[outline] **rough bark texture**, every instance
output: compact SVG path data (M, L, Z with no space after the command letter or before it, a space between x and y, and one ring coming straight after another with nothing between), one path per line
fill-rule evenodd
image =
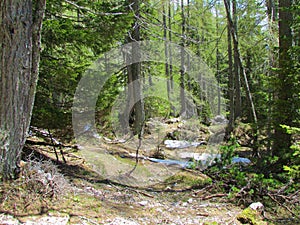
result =
M10 179L15 178L18 173L18 165L22 149L24 145L29 127L33 104L38 73L41 26L45 8L45 0L40 0L33 4L31 0L1 0L0 5L0 61L1 65L0 72L0 79L1 83L0 88L0 171L2 175L2 179Z
M241 85L241 77L239 65L239 58L237 50L237 46L234 42L233 47L234 45L233 58L234 59L233 61L235 80L234 78L235 84L235 108L234 119L236 119L242 116L242 104ZM236 40L238 40L237 33L237 18L236 5L236 1L234 0L232 2L232 19L233 21L231 29L232 31L234 28Z
M130 35L131 42L136 42L132 49L131 62L133 62L131 65L127 66L128 78L128 82L132 84L128 87L133 89L129 91L129 98L133 103L133 107L131 111L133 114L134 119L133 124L133 133L142 136L143 125L145 118L144 105L142 97L142 93L140 80L141 74L141 63L139 62L140 58L140 50L138 46L140 39L140 26L138 22L138 19L140 16L139 0L130 1L132 5L132 9L134 14L137 19L133 25L133 30Z
M280 125L287 125L292 126L295 115L292 108L293 94L293 86L294 88L293 80L290 73L291 59L289 52L292 46L292 37L291 24L290 24L292 20L291 5L292 4L291 0L280 0L279 3L279 70L277 79L278 85L276 94L275 123L275 133L273 151L274 155L282 157L288 152L291 144L291 135L287 134L285 130ZM281 158L283 162L286 159Z

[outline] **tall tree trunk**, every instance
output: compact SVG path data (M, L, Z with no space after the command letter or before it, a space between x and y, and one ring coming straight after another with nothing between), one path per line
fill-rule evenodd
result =
M172 50L170 44L169 46L169 50L168 54L169 58L169 73L170 85L170 89L171 97L173 94L174 85L173 72L173 67L172 62L173 64L172 54ZM168 19L169 37L169 42L172 43L172 12L171 1L168 1ZM171 109L170 116L175 116L175 112L176 110L173 104L171 102Z
M46 0L37 0L34 5L32 0L1 0L0 5L0 60L1 64L0 73L0 149L0 171L4 180L15 178L18 174L20 155L26 140L26 136L29 128L35 93L36 86L38 75L38 68L40 57L40 41L42 20L44 15Z
M234 49L234 54L236 54L237 64L238 62L239 69L243 75L245 88L246 94L250 107L253 119L254 124L257 124L257 118L255 109L253 101L252 96L249 85L247 77L245 70L243 66L243 62L240 54L238 42L235 29L234 23L231 16L230 12L230 8L228 3L227 0L224 0L226 11L227 17L230 27L231 36L233 41ZM237 118L236 114L235 117L236 118Z
M227 35L228 55L228 85L229 105L229 112L230 112L229 116L229 120L228 125L226 131L225 137L228 141L229 139L234 127L234 111L235 113L234 106L234 79L233 70L232 51L232 41L229 20L227 23Z
M279 0L279 59L278 84L276 91L276 102L275 109L276 111L274 124L275 130L273 148L273 154L279 157L282 162L288 159L284 158L285 153L290 152L289 148L291 144L291 135L286 133L285 129L282 128L281 125L287 125L292 126L294 116L292 106L291 104L293 99L293 91L292 89L294 85L290 73L290 68L291 58L289 52L292 46L292 34L291 27L292 15L291 8L292 0Z
M164 29L163 34L163 38L165 43L164 50L166 60L165 65L165 73L167 80L167 89L168 101L171 102L171 90L170 73L170 69L169 64L170 66L169 57L169 47L167 39L167 26L166 17L165 4L163 1L163 25Z
M185 65L185 53L184 49L185 45L185 28L186 24L185 20L186 20L185 16L184 7L184 2L185 1L181 0L181 16L182 22L181 26L182 30L181 36L181 47L182 45L181 52L181 59L180 78L180 98L181 110L180 114L185 114L186 112L186 108L185 91L185 70L186 72Z
M171 1L168 1L168 19L169 35L169 42L172 42L172 14L171 5ZM173 74L172 57L172 50L170 46L169 51L169 64L170 62L169 66L170 80L170 85L172 91L174 87Z
M142 134L143 126L145 118L144 103L142 97L141 84L140 80L141 76L141 63L139 62L140 58L140 50L138 46L140 39L140 27L138 19L136 19L134 23L133 26L133 30L130 35L131 42L137 42L133 45L131 55L131 62L135 62L128 66L127 65L129 87L133 90L129 90L129 101L128 103L131 107L133 102L133 107L131 110L131 115L134 119L133 120L133 134L141 136ZM131 2L132 6L131 6L134 14L136 18L140 18L140 6L139 0L132 0Z
M274 42L277 31L274 26L276 22L277 16L276 8L275 5L274 0L269 0L265 3L267 3L268 26L268 31L269 31L271 35L269 37L268 42L269 48L268 53L269 67L268 74L269 78L274 76L273 68L277 67L276 66L275 55L274 50L274 46L278 46L278 43ZM269 81L268 87L269 85L268 92L268 104L267 115L268 113L267 122L267 135L268 139L267 144L267 150L270 154L271 150L272 138L272 120L273 110L272 105L273 107L274 94L272 90L272 83L271 85Z
M218 97L218 106L217 115L220 115L221 113L221 93L220 84L220 58L219 43L219 39L217 39L216 44L216 76L218 83L217 91ZM219 10L217 5L215 10L216 14L216 36L219 37Z
M248 82L247 76L244 68L243 65L242 59L239 51L239 47L236 33L235 26L230 13L230 8L228 0L224 0L225 7L226 9L227 19L229 23L231 35L233 41L234 49L234 57L237 61L238 65L238 70L242 73L244 80L245 89L248 102L250 106L254 127L254 138L253 155L259 156L258 150L258 146L257 139L258 136L257 131L258 133L257 125L257 119L256 112L253 101L252 96ZM234 118L238 118L237 114ZM237 97L235 101L238 101ZM237 112L235 109L235 115ZM237 81L236 84L237 86Z
M241 117L242 113L242 108L241 89L241 84L240 71L239 62L238 47L237 43L238 39L237 34L237 23L236 0L233 0L232 3L232 10L233 26L231 29L235 31L235 36L236 42L234 42L234 64L235 84L235 108L234 119Z

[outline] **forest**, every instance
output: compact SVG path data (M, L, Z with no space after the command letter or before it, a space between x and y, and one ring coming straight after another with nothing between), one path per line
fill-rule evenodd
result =
M1 0L0 9L0 224L292 224L300 224L300 184L300 0L91 0Z

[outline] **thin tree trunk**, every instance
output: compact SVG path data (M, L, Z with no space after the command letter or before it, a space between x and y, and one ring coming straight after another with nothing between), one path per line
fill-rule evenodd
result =
M236 58L238 61L239 70L240 70L243 76L244 80L245 89L247 98L250 105L251 112L253 119L254 124L257 124L257 118L256 113L249 86L247 77L240 54L239 49L238 42L235 29L234 26L233 20L232 20L230 12L230 8L227 1L228 0L224 0L227 15L228 23L229 21L230 30L234 46L234 53L236 54ZM236 118L237 118L236 114L235 117Z
M173 73L173 67L172 62L173 64L172 54L172 50L170 44L169 47L169 54L168 52L169 60L169 71L170 87L170 91L172 97L173 95L174 84ZM168 18L169 36L169 41L171 44L172 40L172 12L171 1L168 1ZM172 105L173 99L171 99L171 109L170 116L175 116L175 112L176 110L173 104Z
M165 74L167 82L167 89L168 101L171 102L171 92L170 75L169 58L169 50L167 38L167 32L166 15L165 6L163 2L163 24L164 30L163 35L165 46L164 50L165 56Z
M35 93L38 74L38 68L40 57L40 43L42 20L44 15L46 0L37 0L34 5L32 0L1 0L0 5L0 60L1 64L0 73L0 158L0 171L4 180L16 178L18 174L20 157L26 138L30 123Z
M169 49L169 66L170 82L170 87L172 91L174 87L173 75L172 58L172 50L170 46ZM171 1L168 1L168 19L169 35L169 42L172 42L172 18L171 20L172 16L171 5Z
M219 39L217 39L216 46L216 76L218 83L217 91L218 97L218 106L217 115L220 115L221 113L221 99L220 86L219 81L220 83L220 60L219 43ZM218 6L215 10L216 14L216 36L219 37L219 19Z
M235 112L234 107L234 79L233 70L232 51L232 41L229 20L227 22L227 31L228 59L228 85L229 105L229 120L228 125L226 130L225 139L229 140L229 139L234 127L234 117L235 119L234 112ZM230 6L228 2L228 6ZM226 1L228 0L224 0Z

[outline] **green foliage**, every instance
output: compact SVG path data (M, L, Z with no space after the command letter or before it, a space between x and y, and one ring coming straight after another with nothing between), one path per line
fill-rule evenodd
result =
M219 162L221 167L226 166L231 164L232 160L232 158L236 156L236 151L239 146L238 142L237 141L233 136L229 141L227 145L220 146L221 158Z
M32 124L40 127L57 128L62 128L71 124L71 109L74 95L78 82L85 71L92 62L96 59L99 54L108 50L118 41L122 41L124 32L128 28L131 16L126 11L125 6L123 1L97 1L90 3L83 1L76 2L80 8L76 6L63 1L49 0L47 2L46 15L43 23L42 38L42 48L39 78L34 109L33 113ZM102 16L101 12L109 14ZM122 14L112 14L117 12ZM110 97L106 102L110 102Z
M145 116L146 120L150 118L151 118L157 117L168 118L171 110L171 106L169 102L165 99L160 98L156 97L148 97L144 99L145 109Z
M290 164L288 165L284 165L283 168L288 174L288 176L292 179L294 179L299 180L300 176L300 141L298 140L291 146L292 154L288 156L290 159ZM296 138L299 138L300 134L300 128L286 126L282 126L287 130L287 133L296 135Z

